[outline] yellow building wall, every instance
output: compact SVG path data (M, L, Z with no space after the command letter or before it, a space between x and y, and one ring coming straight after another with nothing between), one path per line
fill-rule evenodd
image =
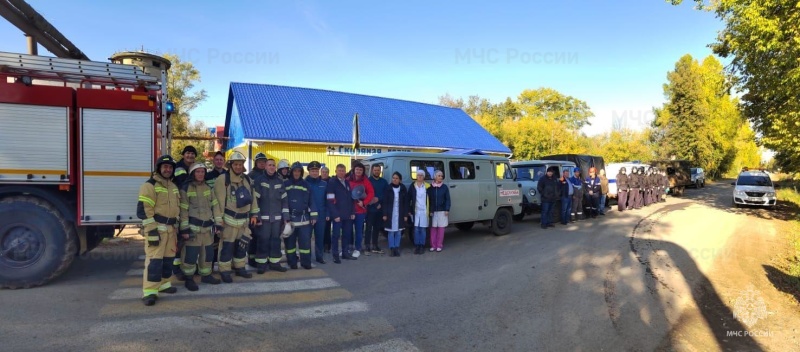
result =
M265 153L268 157L276 160L287 159L291 165L296 161L306 164L312 161L317 161L333 170L337 164L344 164L349 170L352 158L362 159L373 154L360 154L356 156L350 155L339 155L337 152L339 145L327 145L300 143L289 143L253 142L252 154L253 158L259 152ZM227 152L228 158L234 150L241 152L248 158L248 146L245 144ZM378 146L364 146L361 148L370 149L379 149L384 153L396 147ZM404 151L425 152L437 153L441 151L430 149L403 149ZM344 148L349 148L352 146L340 145ZM333 150L329 151L330 146Z

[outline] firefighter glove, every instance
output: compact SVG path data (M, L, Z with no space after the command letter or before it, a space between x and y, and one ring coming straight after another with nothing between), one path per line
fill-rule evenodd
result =
M149 231L147 237L148 245L151 246L158 246L160 243L160 235L157 229L152 229L154 230Z

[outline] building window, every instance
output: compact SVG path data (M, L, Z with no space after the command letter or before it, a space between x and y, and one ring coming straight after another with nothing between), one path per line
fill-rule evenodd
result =
M412 180L416 180L416 174L417 170L425 170L425 180L433 180L433 176L436 171L442 171L444 174L444 164L442 161L428 160L411 160L410 163Z
M475 179L475 168L473 162L467 162L460 161L456 162L449 162L450 170L450 179L454 180Z

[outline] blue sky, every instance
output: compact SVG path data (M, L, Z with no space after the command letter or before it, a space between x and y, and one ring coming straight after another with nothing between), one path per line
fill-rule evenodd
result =
M661 0L487 2L483 1L408 1L404 2L360 1L186 1L132 2L84 0L27 0L35 8L93 60L103 61L114 52L141 48L154 53L172 52L193 62L203 77L198 87L207 90L209 98L191 114L210 125L223 123L230 81L274 84L335 90L432 103L445 93L458 97L477 95L499 102L528 88L549 87L587 102L596 116L584 131L591 135L611 129L613 119L639 129L653 117L650 109L663 103L662 85L677 59L687 53L699 58L711 54L707 46L723 26L712 14L694 10L690 3L674 7ZM4 21L0 22L0 51L26 52L25 39L17 28Z

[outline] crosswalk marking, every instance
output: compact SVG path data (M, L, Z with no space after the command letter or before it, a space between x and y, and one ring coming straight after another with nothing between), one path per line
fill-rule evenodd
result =
M350 313L366 312L369 306L364 302L354 301L349 302L273 311L265 310L253 310L242 312L230 312L223 314L205 314L189 317L178 316L164 317L153 317L137 320L117 321L98 324L90 328L90 335L94 337L108 336L112 335L161 332L174 329L193 330L223 326L272 323L277 322L285 322L295 320L320 318Z
M168 296L172 297L214 295L264 293L309 290L338 287L339 283L329 278L322 278L320 279L315 279L292 281L242 282L237 282L233 284L222 284L204 287L204 290L193 292L182 290ZM138 299L142 297L142 288L124 288L116 290L109 295L109 299L113 300Z
M194 298L192 294L188 294L182 298L175 298L171 295L162 297L159 303L152 307L145 308L139 300L119 302L108 304L101 309L100 313L101 317L115 317L161 315L189 312L197 312L212 309L250 308L280 305L328 302L338 300L352 299L352 293L342 288L334 288L315 291L310 291L268 294L256 296L249 296L203 297ZM201 286L201 291L206 287Z
M287 280L326 277L327 275L322 269L314 269L308 270L302 269L300 270L292 270L282 273L273 271L269 271L264 274L259 274L253 273L253 278L249 279L240 279L234 278L236 283L243 282L273 280ZM129 276L122 280L119 287L141 287L143 278L141 270L136 276ZM182 281L178 281L173 275L172 285L183 285ZM195 281L199 282L200 278L199 276L195 276ZM220 276L215 273L214 276L218 278Z
M363 346L359 348L346 351L348 352L373 352L384 351L401 352L405 351L412 352L420 351L417 347L413 345L410 341L403 339L398 338L385 341L380 343Z

